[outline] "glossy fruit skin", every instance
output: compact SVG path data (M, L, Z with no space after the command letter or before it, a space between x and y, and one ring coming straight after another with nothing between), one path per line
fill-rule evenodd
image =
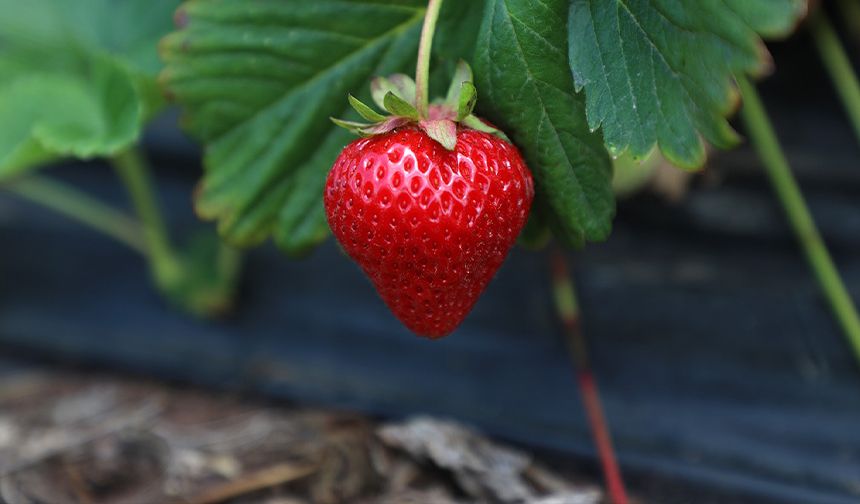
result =
M382 135L356 140L346 147L335 162L327 180L324 197L325 210L330 228L345 251L366 273L391 311L413 332L431 338L443 337L454 330L469 312L504 260L526 222L534 195L534 180L515 146L491 134L459 127L455 151L449 151L415 127L407 126Z

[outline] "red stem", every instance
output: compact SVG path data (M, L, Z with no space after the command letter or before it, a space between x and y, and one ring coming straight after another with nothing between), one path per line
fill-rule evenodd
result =
M608 425L605 418L597 387L593 375L590 370L577 372L579 386L584 407L587 414L593 438L601 463L607 488L611 501L615 504L628 504L629 500L616 458Z
M611 504L629 504L629 500L612 443L610 431L604 414L598 388L589 361L586 341L580 325L580 314L572 279L565 256L561 250L554 248L552 252L552 277L554 298L557 312L562 322L571 359L577 371L577 382L589 425L603 472Z

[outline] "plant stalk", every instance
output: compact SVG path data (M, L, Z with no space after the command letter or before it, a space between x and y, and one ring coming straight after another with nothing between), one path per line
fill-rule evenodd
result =
M2 188L20 197L62 214L106 235L140 253L146 256L147 250L144 234L139 222L130 216L107 205L88 195L60 182L37 175L30 175L8 182Z
M419 117L423 119L428 117L429 109L429 70L433 39L441 5L443 0L429 0L421 33L417 58L416 75L416 107Z
M159 287L169 290L181 281L182 271L181 264L171 245L165 224L159 209L147 164L142 155L136 148L132 147L112 157L111 161L119 177L125 186L137 214L143 226L146 243L147 254L152 272Z
M553 247L551 254L553 295L556 312L562 322L571 359L576 369L577 382L599 458L601 463L611 504L629 504L629 500L615 454L608 425L603 410L598 389L588 356L587 342L581 328L580 311L570 270L563 252L557 247Z
M860 84L846 52L825 12L820 7L812 15L809 20L809 29L820 56L841 99L845 110L852 124L856 136L860 141Z
M741 112L750 139L766 169L767 174L812 270L830 305L832 311L855 354L856 359L860 362L860 317L854 304L820 234L797 183L794 177L755 87L744 77L737 78L743 101Z

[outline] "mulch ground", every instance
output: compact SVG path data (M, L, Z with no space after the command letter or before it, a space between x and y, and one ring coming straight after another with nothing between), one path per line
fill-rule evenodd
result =
M0 502L11 504L168 504L255 503L278 504L358 504L463 503L596 504L603 501L598 485L554 469L523 450L498 443L465 426L436 418L420 417L385 424L355 413L268 403L221 393L113 376L63 371L33 371L0 378Z

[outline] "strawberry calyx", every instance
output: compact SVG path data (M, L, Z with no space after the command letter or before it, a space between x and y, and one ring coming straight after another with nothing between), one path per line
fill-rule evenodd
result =
M351 95L348 98L350 105L366 122L348 121L335 118L330 118L335 124L363 137L368 137L384 134L408 125L415 125L447 149L453 151L456 146L458 125L464 127L492 134L506 141L511 142L504 133L473 114L473 110L477 100L477 91L473 83L473 73L466 61L460 60L445 98L440 100L436 100L428 106L426 118L420 115L416 106L416 84L412 78L404 74L394 74L387 77L377 77L371 83L371 95L375 104L388 114L381 113Z

